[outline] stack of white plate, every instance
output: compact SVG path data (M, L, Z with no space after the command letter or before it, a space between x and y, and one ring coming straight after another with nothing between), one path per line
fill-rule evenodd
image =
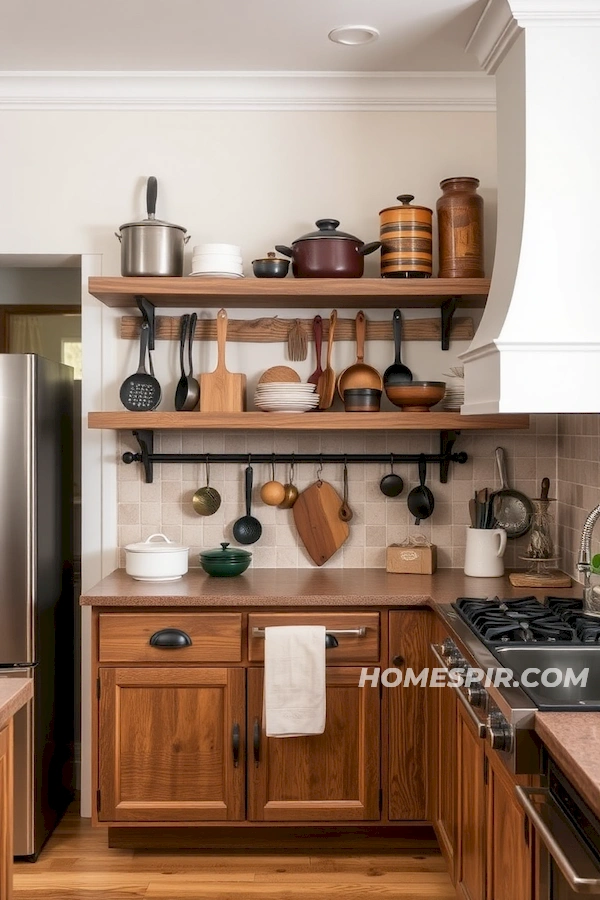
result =
M464 382L461 382L460 385L453 386L451 385L446 387L446 391L443 403L443 409L450 411L459 411L464 402L465 391L464 386Z
M256 405L261 411L279 413L302 413L318 408L319 396L315 391L315 385L308 383L284 383L274 382L258 384L256 390L254 401Z
M243 278L241 247L236 245L220 243L207 243L195 246L194 245L191 276Z

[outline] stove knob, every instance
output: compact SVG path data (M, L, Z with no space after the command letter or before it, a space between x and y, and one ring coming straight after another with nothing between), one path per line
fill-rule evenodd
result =
M487 726L487 732L489 743L492 749L506 752L510 752L512 748L512 730L509 724L501 714L496 713L488 715Z
M457 647L451 639L447 639L443 642L442 649L442 657L447 664L449 668L453 668L466 666L466 663Z
M467 699L472 706L478 708L484 708L487 704L487 693L484 688L479 685L472 685L466 689Z

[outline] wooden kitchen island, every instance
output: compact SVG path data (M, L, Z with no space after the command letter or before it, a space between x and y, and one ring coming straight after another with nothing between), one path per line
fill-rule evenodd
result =
M10 900L13 895L12 887L13 881L13 717L33 696L33 679L4 676L0 678L0 900Z

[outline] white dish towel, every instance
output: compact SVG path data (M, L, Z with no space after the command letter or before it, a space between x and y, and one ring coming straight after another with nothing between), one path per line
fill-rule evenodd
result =
M295 737L324 733L326 717L326 693L325 689L326 667L325 626L304 626L274 626L265 628L265 658L264 707L266 735L274 737Z

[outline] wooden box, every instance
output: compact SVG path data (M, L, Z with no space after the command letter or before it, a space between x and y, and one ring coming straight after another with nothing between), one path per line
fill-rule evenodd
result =
M390 573L419 574L433 574L437 567L437 549L435 545L419 546L412 546L393 544L387 547L386 571Z

